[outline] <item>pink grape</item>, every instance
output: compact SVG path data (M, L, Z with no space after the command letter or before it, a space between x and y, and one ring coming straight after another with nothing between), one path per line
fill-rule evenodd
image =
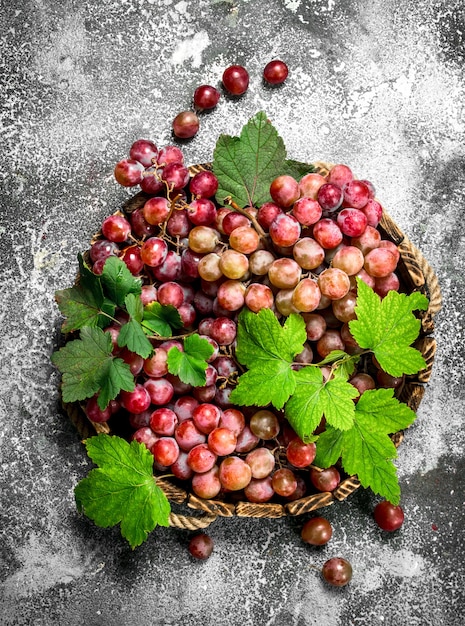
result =
M150 405L151 400L148 392L142 384L136 384L133 391L120 391L119 397L122 407L131 413L136 414L143 413Z
M187 452L196 445L206 442L206 435L199 430L192 419L189 418L181 422L175 429L175 438L181 449Z
M373 227L377 227L382 217L383 209L380 203L373 199L369 199L367 203L362 210L365 214L367 218L367 224Z
M168 281L161 284L158 288L158 301L162 306L170 305L179 308L184 301L184 293L181 286L177 283L172 281Z
M332 586L341 587L347 585L352 578L352 567L348 561L340 557L333 557L324 563L322 570L322 575L326 582Z
M313 517L306 521L301 530L301 536L304 542L314 546L321 546L328 543L332 536L332 527L329 521L325 518L319 516L317 517Z
M90 420L94 422L99 423L105 422L109 420L112 414L111 408L109 404L105 409L100 409L97 403L97 396L93 396L93 397L86 401L85 412L87 416Z
M144 139L139 139L134 142L131 147L129 153L130 158L139 162L145 167L148 167L155 163L158 156L158 149L156 145L151 141Z
M268 273L269 281L277 288L284 289L294 288L300 281L302 272L300 266L295 260L287 258L277 258L270 266Z
M167 357L168 359L167 350L159 347L154 350L152 355L146 359L145 359L143 367L145 372L147 376L156 378L160 378L168 373Z
M229 211L224 217L222 221L222 228L224 234L229 235L237 228L243 226L250 226L251 223L249 218L242 214L238 212L234 211Z
M305 443L299 438L295 438L288 444L286 451L286 456L289 462L294 466L298 468L304 468L310 466L316 455L316 447L315 443Z
M208 434L218 426L221 415L221 409L210 403L202 403L193 410L193 421L197 428L204 434Z
M386 248L380 247L370 251L365 255L364 268L372 277L377 278L387 277L390 274L396 269L397 264L397 260L394 254Z
M237 437L234 432L227 428L219 426L211 431L208 436L208 446L212 452L219 456L226 456L233 453L235 451L237 443Z
M143 384L149 395L152 404L159 406L165 405L173 399L174 391L172 383L165 378L150 378Z
M231 408L223 411L220 417L219 426L221 428L225 428L231 431L238 437L243 430L245 426L245 416L240 410L235 408ZM227 357L219 357L222 358L229 358Z
M190 449L187 456L187 463L195 473L202 473L212 469L216 462L217 456L209 447L207 443L203 443L195 446Z
M342 322L348 322L356 318L355 309L357 302L355 292L349 291L346 295L341 298L332 301L332 309L334 314L336 318Z
M241 253L248 255L256 251L260 242L260 238L256 230L248 226L236 227L230 234L229 239L229 244L231 248L236 250Z
M141 163L133 159L124 159L117 163L114 169L114 177L119 184L125 187L132 187L141 183L143 177L144 167Z
M272 290L266 285L258 283L251 283L246 289L244 296L245 305L252 311L257 313L262 309L267 308L272 309L274 302L274 298Z
M399 529L403 524L405 516L403 509L400 505L394 505L387 501L381 501L376 505L373 513L375 521L380 528L385 531L392 532Z
M384 277L379 277L375 279L375 283L374 290L382 299L391 291L398 291L400 287L400 282L398 277L396 273L393 272Z
M287 175L281 175L273 180L270 186L270 194L274 202L279 206L285 208L291 207L298 199L300 195L299 186L298 182L291 176Z
M343 194L342 189L338 186L334 184L330 183L326 183L319 188L317 195L317 200L323 211L330 212L336 211L341 205L343 200Z
M337 488L341 479L340 474L336 467L332 466L321 470L315 468L311 468L309 473L310 479L313 485L318 491L325 492L330 492Z
M274 244L281 247L286 247L293 246L299 239L301 232L301 226L297 219L291 215L286 213L280 213L276 217L270 225L269 230L270 237Z
M160 437L153 445L151 448L152 453L156 462L163 466L169 466L176 462L180 453L179 447L175 439L171 437Z
M332 268L338 268L350 276L358 273L363 268L364 262L364 256L360 249L354 246L350 246L344 245L336 251L331 262Z
M316 349L321 358L325 358L331 351L336 350L344 350L345 345L341 337L340 331L336 329L328 329L318 341L317 340Z
M298 240L293 247L293 257L302 269L309 270L316 269L323 263L325 256L325 252L321 245L311 237L305 237Z
M187 453L180 449L179 452L178 457L175 462L171 464L170 469L175 477L181 480L188 480L192 478L194 474L193 470L190 467L187 463Z
M272 484L272 479L270 475L262 479L256 479L252 478L249 483L244 489L244 494L248 501L254 503L262 503L267 502L272 499L275 494Z
M337 214L337 223L343 234L349 237L359 237L364 233L367 226L367 217L363 211L353 208L345 208Z
M269 231L269 227L273 221L278 215L283 213L283 210L276 204L272 202L265 202L259 209L257 215L257 220L260 225L265 231Z
M153 411L150 417L150 426L156 434L166 436L173 436L177 425L178 425L178 418L175 412L166 407L162 407Z
M337 164L331 168L327 178L328 183L334 184L342 188L346 184L353 180L353 174L351 170L347 165L341 164Z
M144 444L150 451L154 444L159 438L151 429L149 426L143 426L139 428L132 434L131 439Z
M168 247L165 241L158 237L150 237L144 241L141 247L141 260L147 265L151 267L156 267L160 265L165 261L168 251Z
M236 452L239 453L246 453L255 448L259 444L260 440L258 436L253 433L249 425L245 425L237 437Z
M230 456L223 459L219 467L219 476L221 484L224 488L234 492L245 488L249 484L252 477L252 471L249 465L244 460L237 456Z
M170 212L170 206L168 201L165 197L156 196L149 199L143 206L143 212L144 218L148 224L155 225L161 224L167 219Z
M206 472L200 473L194 473L191 482L192 490L198 497L206 499L211 499L215 497L220 493L222 486L219 475L219 467L215 464L211 469Z
M305 175L300 179L299 184L299 191L301 197L308 197L316 200L318 192L322 185L326 184L327 182L326 178L321 175L317 173L310 173Z
M322 248L327 249L335 248L337 246L343 241L343 234L336 222L329 218L323 218L313 226L313 238L319 243Z
M196 173L190 181L189 188L193 196L196 197L210 198L214 196L218 189L218 180L215 174L207 169Z
M307 339L311 341L316 341L321 338L325 331L327 327L325 318L317 313L312 313L305 315L304 319L306 324Z
M107 217L102 223L101 230L104 237L111 242L121 243L127 240L131 232L131 223L122 215L115 214Z
M322 208L318 201L307 197L302 197L295 202L292 208L292 213L299 223L305 226L309 226L315 224L321 218L322 212Z
M252 473L252 477L256 479L261 479L270 475L274 470L276 461L272 452L268 449L264 447L258 447L249 452L245 458L246 463L250 466Z
M370 198L370 192L367 186L362 182L358 180L352 180L344 185L343 190L344 197L343 200L343 206L358 209L362 209L367 203Z
M293 471L289 469L285 468L281 468L274 473L272 477L272 486L274 490L278 495L287 497L293 494L297 487L297 480L295 475Z
M182 150L178 146L172 145L167 145L160 149L158 154L157 163L159 166L164 167L171 163L184 163L184 156Z
M303 278L297 285L294 290L292 297L292 303L299 311L306 312L310 312L316 309L320 303L321 293L316 281L310 278Z
M263 276L267 274L270 266L275 259L275 257L269 250L259 249L252 253L249 258L249 268L252 273L259 276Z
M341 270L335 267L324 270L318 277L318 285L321 293L332 300L336 300L346 295L350 288L350 280L347 274Z
M190 221L195 225L212 225L216 216L216 207L210 199L206 198L197 198L190 203L187 208L187 214Z
M159 193L164 189L164 185L162 179L161 181L160 172L157 166L153 166L148 168L143 171L142 178L140 185L141 190L148 194L155 195Z

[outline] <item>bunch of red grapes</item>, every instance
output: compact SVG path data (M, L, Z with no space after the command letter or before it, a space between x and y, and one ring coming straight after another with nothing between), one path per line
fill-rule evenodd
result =
M118 255L143 283L141 298L144 305L154 301L177 308L184 327L175 338L153 339L153 353L147 360L116 344L120 326L116 322L106 329L112 336L115 354L129 364L136 381L135 391L123 392L102 412L93 397L85 409L92 422L115 421L130 424L132 438L145 444L153 454L156 471L174 475L200 498L245 499L253 503L292 501L313 493L331 491L340 484L342 471L336 466L322 470L312 465L316 452L315 443L303 443L280 412L270 408L232 406L229 397L242 371L234 356L238 314L245 307L255 312L268 307L281 319L295 312L304 318L308 340L302 353L296 357L295 369L320 360L336 349L355 355L360 349L349 331L349 321L355 318L356 277L366 282L382 297L400 285L396 271L399 255L396 245L381 236L378 226L383 212L370 182L356 179L347 165L334 165L327 175L309 173L297 180L288 175L277 176L270 184L270 201L259 207L217 203L218 180L212 171L200 168L191 175L179 147L168 145L160 149L151 141L140 139L131 146L128 157L115 166L115 179L124 186L142 188L132 211L114 213L103 221L100 235L92 245L88 255L94 272L100 274L109 255ZM183 350L182 335L195 332L209 341L214 351L208 362L205 387L193 387L167 371L168 351L175 346ZM377 387L397 387L401 382L378 369L372 373L358 372L349 380L360 392ZM324 376L330 375L330 369L323 368Z

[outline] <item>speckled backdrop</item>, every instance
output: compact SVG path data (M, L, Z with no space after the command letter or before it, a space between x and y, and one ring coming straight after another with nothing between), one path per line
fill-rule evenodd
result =
M251 0L79 0L0 0L1 305L0 394L1 471L0 544L0 624L8 625L166 626L170 625L313 626L459 626L465 609L464 568L464 361L465 157L464 8L463 0L269 0L265 3ZM209 161L218 133L236 134L255 112L265 110L286 142L289 156L302 160L320 159L348 163L360 177L371 179L390 214L427 257L439 277L445 302L437 320L438 355L416 424L408 431L397 461L407 521L399 532L388 536L376 528L370 513L376 499L363 490L325 512L335 528L331 543L314 551L300 541L300 520L218 520L209 528L216 548L208 562L195 562L187 555L185 531L157 528L144 545L132 553L116 530L100 530L76 513L72 489L90 467L77 433L59 409L58 376L48 360L59 341L60 317L53 298L54 290L70 286L77 269L76 256L100 224L129 195L112 180L113 167L136 138L147 137L162 145L171 141L170 122L177 112L190 106L193 90L201 83L218 84L225 66L242 62L252 75L249 92L238 100L223 98L215 111L203 117L199 135L184 146L188 163ZM324 585L316 568L334 554L351 560L355 576L347 588L336 590ZM266 62L279 56L290 65L290 79L279 89L264 88L260 74Z

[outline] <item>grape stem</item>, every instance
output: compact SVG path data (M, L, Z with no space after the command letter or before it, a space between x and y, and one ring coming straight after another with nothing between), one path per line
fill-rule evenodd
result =
M230 206L236 211L240 213L249 219L252 223L259 236L267 242L267 235L258 222L256 218L248 213L242 208L237 205L229 195L224 201L224 202Z

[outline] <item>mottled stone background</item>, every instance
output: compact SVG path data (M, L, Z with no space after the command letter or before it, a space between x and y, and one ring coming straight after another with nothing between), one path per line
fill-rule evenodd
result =
M464 218L465 149L464 0L227 0L79 0L0 0L1 305L0 394L1 471L0 542L0 621L1 625L175 626L211 625L272 626L460 626L465 608L464 573L464 282L465 237ZM161 145L171 141L170 122L177 112L190 106L193 90L201 83L218 84L225 66L242 62L251 74L250 90L240 100L223 98L215 111L203 116L200 134L184 147L189 164L209 160L219 132L235 134L256 111L265 110L286 142L289 156L302 160L318 159L348 163L361 178L371 179L392 217L427 257L440 279L445 305L437 318L438 355L417 420L400 448L397 462L407 520L399 533L387 536L376 528L370 515L375 499L363 490L325 512L335 528L331 544L314 551L299 540L301 520L218 520L210 529L216 549L207 563L193 562L186 551L187 533L171 529L156 529L144 545L132 553L115 529L100 530L76 513L72 489L90 467L76 431L59 409L58 376L48 360L59 341L60 317L54 302L54 291L71 285L77 269L76 256L100 224L129 195L112 180L113 167L137 137L148 137ZM315 568L335 554L350 559L355 572L351 585L338 591L325 586ZM290 65L290 78L280 89L265 88L260 77L265 63L278 56Z

